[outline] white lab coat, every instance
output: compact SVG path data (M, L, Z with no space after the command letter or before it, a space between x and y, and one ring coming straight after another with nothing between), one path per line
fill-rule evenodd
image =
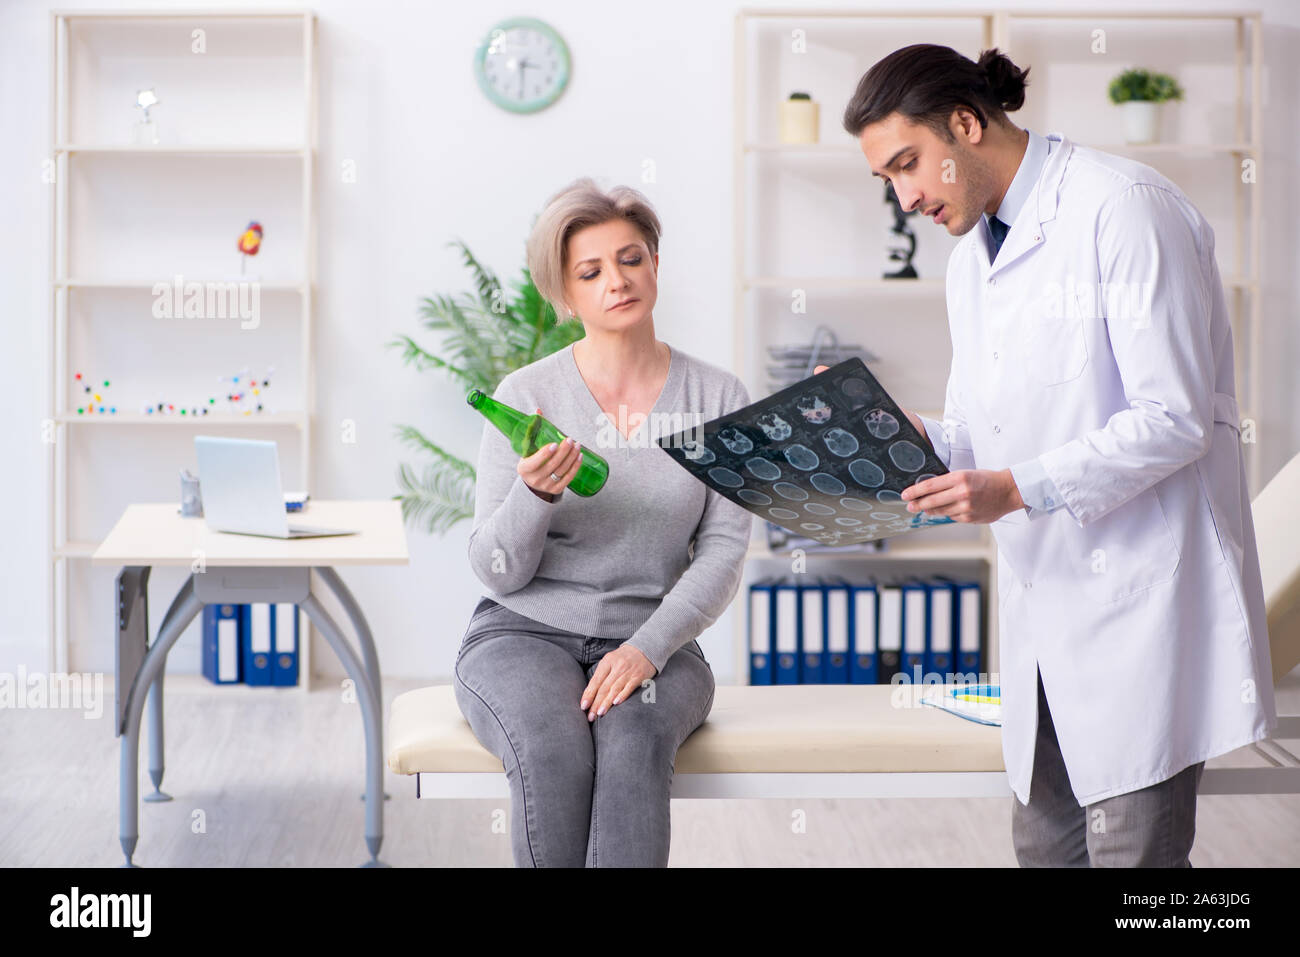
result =
M989 241L983 224L968 232L950 256L946 294L954 355L942 422L925 421L936 451L951 470L1039 466L1065 503L1049 510L1017 510L991 525L998 547L1003 751L1011 785L1021 803L1029 801L1037 721L1036 668L1040 670L1073 793L1081 806L1163 781L1186 767L1268 736L1276 723L1264 603L1239 431L1229 317L1215 259L1213 230L1174 184L1146 165L1079 146L1055 132L1056 144L991 269Z

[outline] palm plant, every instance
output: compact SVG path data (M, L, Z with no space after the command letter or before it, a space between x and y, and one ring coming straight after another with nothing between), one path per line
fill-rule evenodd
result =
M507 290L493 272L479 263L462 240L448 243L458 249L474 280L474 291L451 295L435 295L422 300L420 311L424 328L442 334L441 357L426 350L409 335L400 334L386 345L401 348L404 362L420 369L441 369L469 390L478 389L490 395L507 374L569 345L584 335L580 322L558 323L554 309L541 297L526 268ZM405 523L412 525L422 524L427 533L444 533L459 521L473 517L476 470L472 464L450 453L410 425L398 425L395 432L401 441L433 457L419 470L402 462L397 475L402 492L392 497L400 500Z

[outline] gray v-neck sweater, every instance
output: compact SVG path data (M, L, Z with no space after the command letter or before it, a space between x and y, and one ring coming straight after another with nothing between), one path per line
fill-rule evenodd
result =
M478 461L474 527L469 540L468 559L492 599L520 614L553 627L590 636L630 641L661 671L670 656L714 622L739 590L753 515L706 486L679 465L652 439L694 428L751 402L743 383L731 373L670 347L670 365L665 385L649 417L626 439L606 416L580 374L571 345L505 376L493 398L529 414L537 408L562 431L609 462L609 479L596 495L584 498L566 489L551 503L537 496L516 472L519 457L496 427L485 422Z

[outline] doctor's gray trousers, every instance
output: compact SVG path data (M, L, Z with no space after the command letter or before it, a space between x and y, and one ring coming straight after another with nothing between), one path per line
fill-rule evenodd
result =
M1168 779L1145 788L1115 796L1081 807L1073 794L1052 721L1040 674L1038 681L1038 723L1029 804L1024 806L1013 795L1012 832L1016 857L1021 867L1191 867L1189 855L1194 840L1197 791L1205 763L1193 764Z

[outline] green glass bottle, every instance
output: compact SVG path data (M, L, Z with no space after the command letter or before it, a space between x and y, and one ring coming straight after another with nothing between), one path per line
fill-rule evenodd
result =
M540 414L525 414L488 396L480 390L472 390L466 401L507 437L513 450L522 457L532 456L539 448L551 443L559 444L566 436ZM566 488L581 496L588 497L596 494L605 485L610 467L604 458L584 446L579 451L582 457L577 473Z

